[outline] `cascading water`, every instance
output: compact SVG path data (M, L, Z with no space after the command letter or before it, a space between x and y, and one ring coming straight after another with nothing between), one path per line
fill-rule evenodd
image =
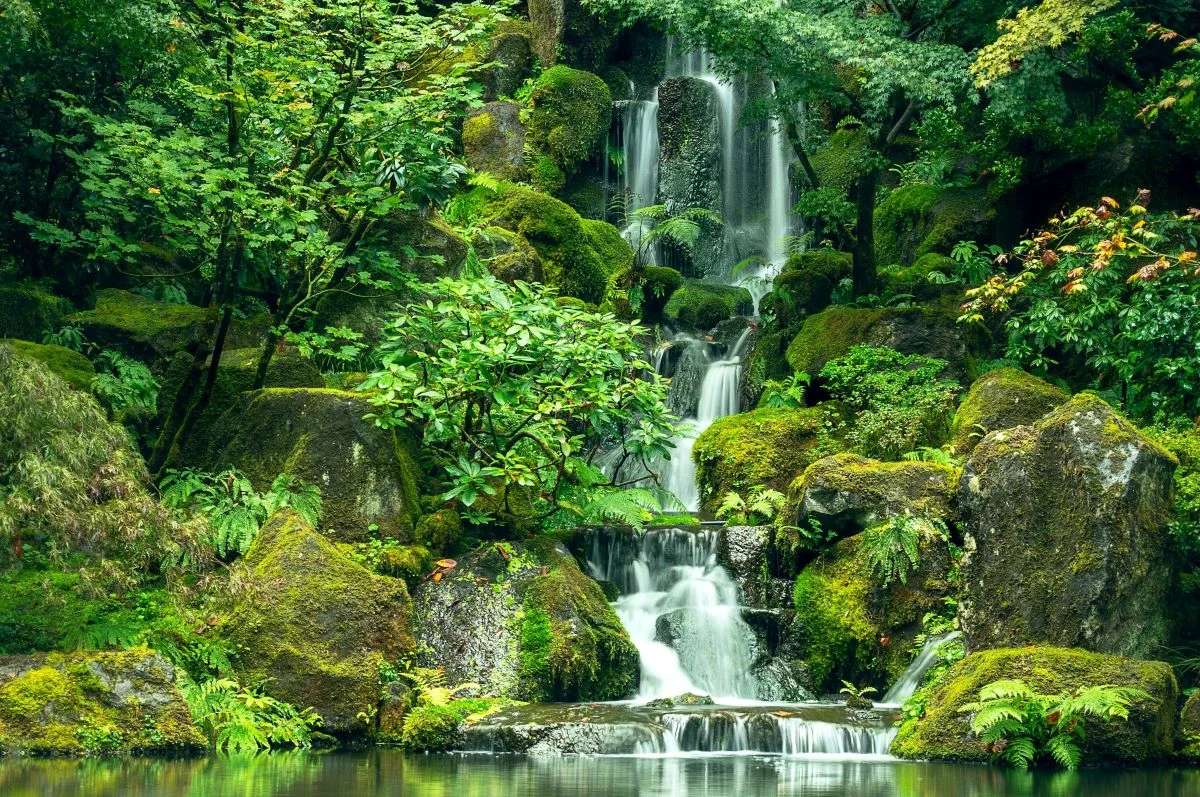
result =
M676 496L687 510L696 511L699 506L695 464L692 457L692 448L697 437L715 421L739 410L742 357L751 331L748 327L738 339L726 358L708 363L701 382L695 416L687 418L690 430L677 440L664 475L664 488Z
M961 633L957 631L932 637L927 640L919 653L882 698L881 705L898 707L913 695L922 682L926 673L939 661L939 652L942 646L961 637Z
M614 607L640 653L642 679L638 699L647 700L690 692L710 695L726 704L756 698L756 685L749 671L754 657L754 634L741 616L736 586L725 569L717 564L718 531L662 529L636 536L595 533L590 541L588 563L593 576L616 584L623 590Z
M645 223L633 216L636 211L656 203L660 152L659 144L657 88L650 101L625 100L621 110L622 128L623 185L628 222L622 234L636 251L641 248L643 237L647 231ZM657 263L657 246L649 245L643 255L644 262Z

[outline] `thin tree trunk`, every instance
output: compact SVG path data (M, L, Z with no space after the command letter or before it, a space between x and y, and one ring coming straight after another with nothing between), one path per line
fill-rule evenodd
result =
M273 325L267 332L262 349L259 356L254 381L251 389L257 390L264 387L270 364L281 336Z
M164 455L164 465L170 461L172 452L179 450L192 432L198 419L208 407L219 369L220 361L232 316L232 306L225 303L209 361L206 377L202 390L188 408L186 413Z
M879 179L879 169L874 169L859 177L856 194L856 228L853 253L852 279L855 296L862 296L875 292L877 280L877 267L874 248L873 214Z
M148 469L156 478L165 465L177 432L187 415L189 406L195 396L195 391L204 372L210 350L206 338L190 341L188 348L192 355L191 363L177 390L170 411L165 419L148 462Z

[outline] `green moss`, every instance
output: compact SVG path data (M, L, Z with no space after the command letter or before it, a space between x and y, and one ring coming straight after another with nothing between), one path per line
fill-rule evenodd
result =
M462 138L464 147L470 149L481 149L489 145L492 138L498 133L498 127L494 118L490 113L484 111L468 117L463 121Z
M632 268L634 259L634 251L615 226L604 221L584 218L581 223L591 246L599 256L606 276Z
M6 655L59 649L73 645L77 641L68 638L77 630L105 614L105 603L84 597L77 573L73 573L25 567L4 572L0 580L0 655Z
M876 680L880 668L879 627L868 615L869 574L857 555L861 542L861 537L852 537L838 543L833 549L810 564L797 576L793 590L794 628L805 652L805 662L814 683L827 690L835 690L840 679L861 683L865 680Z
M615 246L607 231L593 223L589 229L580 215L560 200L523 187L508 185L491 199L481 213L489 224L507 229L523 237L538 252L546 284L557 289L564 295L575 297L597 305L603 298L610 266L605 257L624 258L628 249L622 250ZM596 249L597 243L603 247L605 255Z
M43 289L35 283L25 282L0 286L0 338L10 337L31 340L41 340L46 333L55 332L60 328L64 319L73 309L70 302Z
M782 326L803 315L818 312L828 306L834 289L841 280L850 276L852 255L827 248L819 248L791 255L773 283L775 293L774 302L763 310L774 310L777 322Z
M948 253L959 240L974 238L983 233L995 214L982 189L946 188L920 184L912 184L896 188L876 207L874 218L877 262L883 266L912 264L919 257L931 252Z
M687 330L703 332L710 330L722 321L740 315L748 315L753 312L753 300L748 290L741 287L713 284L690 280L685 280L682 286L673 292L664 309L664 315L671 324Z
M817 174L820 185L837 188L848 191L853 183L863 171L863 159L867 152L868 140L866 132L860 128L844 128L834 132L825 145L813 153L811 160L813 167Z
M667 267L649 265L615 272L610 277L607 291L602 308L628 320L635 316L630 300L630 293L640 287L641 296L641 318L648 321L660 321L667 302L685 280L677 270Z
M407 749L415 751L434 752L443 752L453 749L461 739L460 726L465 715L450 705L420 705L409 711L405 718L400 743Z
M49 344L39 344L24 340L8 339L0 342L7 345L18 355L41 362L73 388L79 390L88 390L96 371L92 364L84 355L61 346Z
M415 529L414 538L419 544L427 546L436 551L448 551L452 546L462 536L462 521L457 511L450 509L441 509L421 517Z
M917 258L912 264L907 266L895 265L888 266L880 270L880 278L887 289L896 294L909 294L922 299L933 298L947 292L957 290L957 286L930 281L930 274L953 275L955 268L954 260L944 255L930 252Z
M976 700L981 687L1000 679L1021 679L1040 693L1070 692L1078 687L1107 684L1141 689L1150 696L1133 704L1129 722L1100 723L1089 720L1084 759L1090 764L1105 763L1143 764L1169 755L1172 750L1177 686L1170 666L1162 662L1144 661L1068 648L1032 647L1024 648L1001 648L976 652L954 665L943 679L928 691L925 717L904 722L890 752L904 758L981 761L991 758L983 744L969 732L969 716L958 711L963 705Z
M744 497L749 488L764 484L781 491L818 456L817 451L825 410L819 407L799 409L762 408L721 418L708 427L697 439L693 447L693 456L697 464L697 480L703 511L714 512L728 492L738 492Z
M1020 370L1012 368L1001 368L989 372L973 383L959 406L951 426L951 444L959 455L969 452L983 435L991 431L1032 423L1069 399L1069 395L1064 391Z
M844 356L853 346L865 341L876 324L886 316L887 311L881 309L834 306L805 319L800 330L788 346L786 354L787 361L795 371L816 375L828 361Z
M201 749L205 742L193 723L185 703L175 687L172 667L164 660L144 648L126 651L102 653L51 654L6 662L10 670L0 687L0 748L6 752L38 756L68 756L146 752L193 752Z
M562 190L566 183L567 175L554 159L548 155L540 155L534 158L530 166L530 183L539 191L549 194L553 194Z
M114 346L133 356L150 359L167 355L183 350L188 342L203 332L216 318L215 309L161 302L123 290L104 289L97 292L94 309L68 315L67 322L81 326L87 339L102 346Z
M325 732L343 736L359 735L367 729L358 718L359 712L373 713L380 699L379 668L386 661L394 661L412 652L414 644L410 629L411 606L403 581L373 574L289 510L281 510L268 520L238 567L238 582L247 586L221 625L225 636L238 650L239 673L243 682L264 683L268 694L299 707L313 707L321 715Z
M570 174L596 151L610 124L612 97L608 87L600 77L591 73L559 65L545 70L536 80L531 97L531 107L528 117L528 138L534 149L547 156L564 175Z
M386 549L380 556L378 569L384 574L405 580L410 585L429 574L432 568L432 555L428 548L422 545L405 545Z
M548 540L537 540L534 545L539 559L547 563L547 572L536 576L525 589L520 629L521 655L521 692L532 699L569 701L622 699L634 693L637 683L637 652L598 584L581 572L573 558Z

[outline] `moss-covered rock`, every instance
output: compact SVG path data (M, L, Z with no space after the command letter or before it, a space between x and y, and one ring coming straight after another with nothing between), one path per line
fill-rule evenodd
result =
M484 60L491 65L482 77L485 88L485 99L493 100L514 95L531 72L534 64L532 24L522 20L510 20L499 24L492 36Z
M1087 720L1084 761L1089 764L1111 763L1145 764L1171 755L1178 688L1170 666L1162 662L1136 660L1075 649L1050 647L998 648L974 653L954 665L943 679L929 690L924 717L905 721L891 747L892 754L905 758L966 761L987 761L992 757L982 742L970 732L970 714L959 712L963 705L977 700L980 688L1001 679L1020 679L1040 693L1055 694L1086 686L1113 685L1137 688L1150 696L1133 703L1128 722Z
M1194 692L1186 700L1181 710L1178 726L1178 735L1180 743L1179 751L1182 758L1191 762L1200 762L1200 692Z
M584 231L592 248L599 256L606 274L612 274L630 269L634 261L634 251L615 226L605 221L583 217L582 222Z
M957 301L949 296L945 301L906 308L865 308L834 306L806 318L795 336L788 345L786 359L794 370L816 376L828 361L844 356L852 347L862 344L889 347L906 354L920 354L945 360L949 363L949 374L961 380L967 377L971 369L971 342L957 322Z
M8 337L39 341L46 333L58 331L65 317L74 309L69 301L53 294L34 283L24 282L0 286L0 338Z
M827 248L819 248L791 255L773 283L774 293L764 301L763 312L772 312L779 327L788 327L807 315L821 311L829 305L833 291L841 280L850 276L852 255Z
M1084 393L1059 406L1035 424L990 433L973 449L958 490L965 537L963 572L965 591L960 607L960 621L970 649L1028 644L1054 644L1128 655L1145 655L1163 640L1165 631L1165 591L1170 579L1166 556L1167 534L1175 456L1151 440L1095 395Z
M216 308L202 308L191 305L160 302L134 293L117 289L104 289L97 292L93 309L74 313L66 318L69 323L80 326L87 340L102 347L117 349L129 356L146 361L154 369L172 355L185 349L190 342L207 335L216 320ZM253 345L256 335L247 322L237 322L232 327L227 346L245 341L244 345Z
M530 101L531 107L528 115L527 138L533 150L548 157L565 176L573 174L578 167L595 153L610 125L612 98L608 87L600 77L592 73L559 65L546 69L535 82Z
M175 684L175 670L167 660L145 648L117 652L61 653L0 657L0 749L9 755L58 756L194 753L203 750L206 744Z
M835 188L848 191L863 170L863 160L868 148L868 135L862 128L842 128L832 134L826 144L815 151L812 156L811 161L821 186Z
M494 101L470 112L463 122L462 139L464 154L468 163L476 170L489 172L503 179L522 180L526 174L524 155L526 132L520 118L520 107L514 102Z
M960 404L951 426L951 444L956 454L968 454L983 436L992 431L1034 423L1055 408L1066 402L1070 397L1066 392L1018 369L1002 368L987 373L973 383Z
M462 521L458 512L452 509L446 508L425 515L418 521L414 535L417 542L438 551L446 551L462 536Z
M921 540L918 563L905 582L894 581L886 587L873 575L861 534L841 540L808 565L797 575L793 595L794 618L791 633L802 652L809 673L818 688L834 692L842 679L858 684L871 683L883 688L894 681L909 663L909 650L925 614L939 610L952 589L948 577L952 564L945 540L934 538Z
M680 329L698 332L708 332L721 322L738 315L750 315L753 311L753 300L748 290L742 287L707 283L687 279L671 296L664 308L664 316L671 325Z
M931 252L947 254L957 241L981 238L986 233L996 214L983 189L944 188L921 184L909 184L892 190L875 209L874 220L877 263L884 265L909 265L921 256Z
M722 210L721 183L721 137L715 92L712 85L696 76L672 77L662 82L658 90L658 121L660 152L657 200L674 213L693 208L703 208L719 214ZM721 230L705 228L690 252L662 244L670 252L672 264L681 263L681 270L688 276L707 277L707 266L718 264L723 238Z
M24 358L38 361L76 390L88 390L96 373L93 364L84 355L59 345L34 343L26 340L10 339L0 339L0 343L8 346L15 354Z
M947 279L953 276L955 268L955 261L945 255L933 252L929 252L916 258L910 266L892 265L880 269L879 276L885 288L893 294L910 294L920 299L930 299L959 290L959 286Z
M423 280L430 281L444 276L457 274L466 257L468 244L439 213L427 211L418 213L408 213L391 220L392 226L388 233L401 247L410 248L414 254L401 256L405 268ZM375 306L379 302L372 302L368 306Z
M342 541L365 541L370 525L376 525L381 536L409 539L419 515L420 473L415 460L414 447L402 434L379 428L363 417L374 409L364 394L324 388L269 388L240 394L227 411L213 423L205 451L186 463L215 468L234 466L246 473L258 490L266 490L277 475L284 472L320 488L323 506L321 530Z
M788 492L788 503L785 513L797 526L816 519L825 529L845 534L856 533L887 518L899 515L913 515L946 521L953 517L953 499L959 476L957 468L936 463L915 461L883 462L847 453L840 453L816 461L792 482Z
M532 700L617 700L634 694L638 679L638 655L597 582L585 575L567 551L548 540L536 539L528 544L500 543L488 545L460 559L456 568L440 580L423 582L414 594L424 646L421 663L444 668L450 681L478 683L480 693Z
M626 243L623 252L606 232L598 232L597 225L604 222L586 222L571 207L553 197L519 186L507 185L499 193L485 200L482 216L486 224L503 228L519 235L530 244L539 256L545 283L567 296L572 296L597 305L603 299L609 275L610 258L623 262L629 249ZM597 244L603 246L603 253L596 248Z
M260 349L232 349L222 353L208 406L196 421L189 439L185 443L190 454L182 454L184 459L194 458L209 444L208 433L213 423L236 403L241 393L251 389L254 382L261 353ZM294 349L274 353L268 368L265 386L282 388L323 387L326 382L312 361L301 357ZM165 421L193 364L193 356L181 352L172 357L164 372L158 396L158 416L160 425ZM199 390L198 385L189 394Z
M622 318L631 319L636 315L630 298L633 291L640 290L641 296L640 317L649 322L657 322L661 320L667 302L684 281L682 275L675 269L662 266L645 265L638 268L632 268L614 273L610 278L603 309L613 312Z
M713 513L728 492L745 495L750 488L763 485L782 491L818 456L817 451L825 410L820 407L797 409L762 408L721 418L702 432L695 442L692 453L697 466L697 480L702 510Z
M266 693L301 708L313 707L322 717L322 731L341 737L362 736L369 727L358 715L373 716L381 698L380 666L412 653L415 645L411 631L411 604L403 581L373 574L290 510L280 510L265 523L243 560L237 564L237 578L246 587L221 623L220 631L236 648L239 675L244 682L263 683Z
M588 69L600 69L607 61L606 55L615 33L621 26L615 19L606 19L580 0L531 0L527 4L531 23L534 52L543 65L563 63Z

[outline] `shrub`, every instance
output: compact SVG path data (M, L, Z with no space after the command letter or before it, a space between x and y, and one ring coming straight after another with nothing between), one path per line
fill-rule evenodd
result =
M290 704L246 688L232 679L218 678L198 684L186 679L181 682L181 690L196 723L216 751L234 753L251 753L275 747L309 748L312 741L311 731L320 724L321 719L311 708L300 710Z

